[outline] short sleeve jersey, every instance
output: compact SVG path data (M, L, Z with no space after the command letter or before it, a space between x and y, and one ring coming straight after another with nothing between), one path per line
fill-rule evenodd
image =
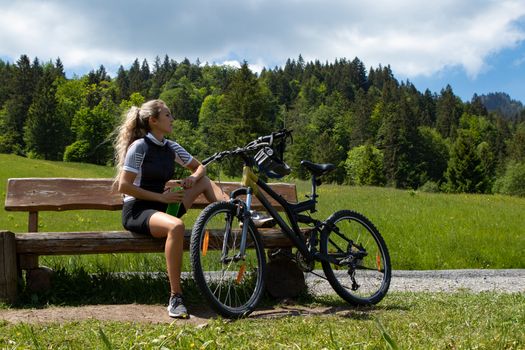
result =
M161 193L164 191L165 183L174 177L175 163L186 166L192 161L193 157L181 146L176 142L165 139L162 142L157 140L152 134L148 134L144 137L133 142L128 149L126 155L123 170L135 173L137 175L134 181L135 185L150 191ZM125 194L124 201L128 201L135 198Z

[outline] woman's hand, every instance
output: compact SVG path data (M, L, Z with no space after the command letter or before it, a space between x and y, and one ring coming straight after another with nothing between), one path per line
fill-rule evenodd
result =
M176 190L171 191L171 188L168 188L163 192L162 197L162 202L167 203L171 203L182 202L182 201L184 197L184 189ZM175 186L178 187L180 186Z
M189 176L181 181L181 184L184 189L189 189L193 187L196 181L195 177L193 176Z
M206 169L197 159L193 158L191 162L186 166L192 173L191 175L181 181L181 185L186 189L189 189L193 187L202 177L206 175Z

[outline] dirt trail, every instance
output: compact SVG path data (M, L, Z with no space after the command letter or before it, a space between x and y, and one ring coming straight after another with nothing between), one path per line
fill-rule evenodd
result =
M8 322L45 323L63 322L85 320L97 320L131 322L162 323L188 323L198 325L204 324L217 315L205 305L191 308L191 318L187 320L174 320L167 316L166 307L162 305L126 304L128 305L91 305L75 307L50 307L42 309L14 309L0 310L0 319ZM394 271L390 291L454 292L464 290L476 293L486 291L494 291L504 293L525 293L525 269L513 270L451 270L429 271ZM281 317L293 315L307 315L336 314L347 315L357 312L351 307L305 307L298 305L281 305L270 309L258 309L250 317L258 318L275 317ZM310 274L307 279L307 283L312 292L320 294L329 294L333 293L328 283Z

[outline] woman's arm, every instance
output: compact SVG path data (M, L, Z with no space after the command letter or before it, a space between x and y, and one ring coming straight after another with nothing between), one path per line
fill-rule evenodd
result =
M190 176L182 180L182 186L185 188L190 188L199 180L206 175L206 167L200 163L197 159L193 158L191 162L186 166L192 173Z

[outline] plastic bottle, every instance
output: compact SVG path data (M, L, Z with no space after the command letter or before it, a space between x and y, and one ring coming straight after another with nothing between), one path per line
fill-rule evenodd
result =
M169 203L167 209L166 208L166 213L171 215L177 217L178 212L180 207L180 202L177 202L173 203ZM171 192L182 191L184 187L178 186L171 188Z

